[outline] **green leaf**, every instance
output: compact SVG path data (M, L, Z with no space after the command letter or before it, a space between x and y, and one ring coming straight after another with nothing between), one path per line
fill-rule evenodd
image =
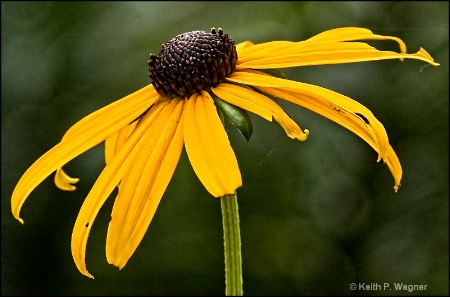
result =
M259 69L259 71L264 73L268 74L277 78L288 79L288 77L282 72L278 69Z
M235 126L248 142L253 132L253 128L251 120L246 110L236 106L230 104L221 99L214 94L211 95L216 105L219 110L219 116L221 111L226 118Z

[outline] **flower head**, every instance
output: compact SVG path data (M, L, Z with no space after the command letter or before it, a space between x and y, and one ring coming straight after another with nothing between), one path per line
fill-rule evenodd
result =
M33 189L55 171L54 182L60 189L72 191L78 179L69 177L62 169L63 165L101 142L105 142L106 165L83 203L74 227L72 237L72 254L79 271L87 276L93 277L86 269L85 258L87 240L93 223L101 207L113 191L118 188L107 235L106 252L108 262L120 268L125 265L143 238L175 169L184 146L196 174L208 192L216 198L231 194L243 185L238 163L220 118L227 117L248 140L251 134L251 123L247 110L269 121L276 120L290 138L305 141L309 132L300 128L274 100L284 100L309 109L347 128L368 143L378 154L378 160L386 163L394 178L394 190L398 190L402 175L401 165L389 141L384 127L367 108L346 96L318 86L289 80L280 75L279 68L361 62L388 59L416 59L437 66L431 56L422 48L416 54L408 54L404 43L399 38L374 34L369 29L349 27L329 30L301 42L276 41L257 44L247 41L236 45L221 29L208 32L195 31L178 35L163 46L159 55L151 55L148 64L152 83L133 93L83 118L69 129L60 142L41 157L23 174L13 193L11 202L13 216L23 223L19 215L22 205ZM380 51L361 40L391 40L398 43L401 52Z

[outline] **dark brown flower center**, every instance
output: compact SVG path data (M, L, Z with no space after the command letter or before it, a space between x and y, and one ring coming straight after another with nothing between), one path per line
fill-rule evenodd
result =
M219 28L217 33L213 27L210 33L202 31L194 31L178 35L163 46L158 56L151 54L148 62L149 70L149 75L156 90L161 96L166 96L173 98L181 96L189 98L191 95L201 90L207 90L226 80L224 79L235 70L237 58L237 54L234 41Z

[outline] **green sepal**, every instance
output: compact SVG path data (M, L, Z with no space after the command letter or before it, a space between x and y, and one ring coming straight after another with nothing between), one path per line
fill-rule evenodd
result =
M253 127L251 119L246 110L236 106L230 104L221 99L214 94L211 95L219 112L219 116L223 117L224 116L235 126L248 142L251 136L253 131Z

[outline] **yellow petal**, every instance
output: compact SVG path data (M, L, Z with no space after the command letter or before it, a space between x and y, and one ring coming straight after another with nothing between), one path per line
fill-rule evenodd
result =
M254 62L258 60L271 58L276 59L286 59L293 55L311 53L333 51L350 51L377 50L365 43L357 42L318 42L314 43L294 42L289 42L285 41L283 42L267 42L272 46L266 46L264 50L252 51L248 53L241 55L237 63L239 65L248 62Z
M254 45L253 43L249 41L244 41L246 42L243 42L236 44L236 49L239 53L239 51L244 49L245 48L250 47Z
M123 268L143 238L156 211L157 207L178 163L183 146L183 130L182 115L185 99L173 99L160 113L153 123L148 132L141 140L145 145L139 153L139 157L133 166L129 168L123 179L113 208L112 217L108 230L106 249L108 262L118 267Z
M330 99L312 95L306 95L297 90L295 91L264 87L257 87L261 91L281 99L288 101L306 108L329 119L334 121L348 129L362 138L377 151L379 150L378 143L376 136L372 129L366 124L365 119L370 123L366 116L364 116L365 120L363 118L355 113L335 103ZM375 121L373 116L369 115L370 121Z
M216 108L212 99L207 92L203 91L201 93L192 95L187 104L184 119L184 137L186 150L190 161L196 174L209 193L215 197L222 197L222 196L235 193L236 189L242 185L241 176L236 158L232 149L225 130L219 118Z
M282 88L286 91L292 91L296 93L300 93L324 102L324 104L339 112L344 112L345 111L357 118L363 123L364 119L368 119L370 125L366 125L368 129L372 131L376 136L374 139L374 148L379 154L379 161L381 158L385 159L388 142L386 133L384 128L378 120L376 120L371 111L356 101L338 93L327 89L312 85L274 77L251 70L247 71L239 71L234 73L228 78L229 80L245 84L260 87ZM332 116L337 118L339 121L339 116Z
M152 92L153 87L148 86L89 115L74 125L66 134L62 141L42 156L33 164L28 169L21 178L15 188L11 200L12 212L15 218L23 224L23 220L19 216L20 210L24 202L33 189L38 185L53 172L77 156L98 144L137 118L151 106L159 97Z
M103 170L87 196L82 206L78 215L73 229L71 247L73 259L77 267L81 273L91 278L94 278L86 269L85 257L87 240L94 221L101 207L120 181L125 173L136 161L139 157L138 153L145 144L141 140L144 133L148 132L149 128L155 117L164 106L167 101L163 101L152 108L142 119L135 130L109 164Z
M405 58L421 60L431 64L431 65L438 66L439 64L434 62L434 60L422 49L414 54L402 54L394 52L363 49L364 50L339 50L317 51L286 55L282 54L282 55L260 58L241 63L237 68L238 69L250 68L255 69L266 69L283 68L304 66L321 65L337 64L361 62L374 61L390 59L405 59Z
M267 69L319 65L349 63L381 60L390 59L399 59L402 61L406 58L422 60L435 66L440 65L434 62L433 58L422 48L416 54L406 54L406 46L402 40L396 37L373 34L370 30L362 28L352 27L346 27L326 31L304 41L297 42L281 41L268 42L252 46L242 47L238 52L237 70L248 68L257 69ZM381 51L362 42L353 42L357 40L391 40L397 42L400 48L400 53L389 51Z
M144 87L133 93L126 96L121 99L114 102L90 114L79 121L69 128L62 139L66 139L71 136L80 132L80 131L88 129L87 125L92 125L92 123L96 122L100 123L106 119L111 118L111 113L122 113L133 106L140 105L148 106L147 109L158 99L159 95L151 84ZM129 122L131 123L135 118Z
M79 133L81 128L85 128L87 123L92 122L105 116L106 116L113 111L120 100L119 100L87 116L72 126L63 136L62 140L67 140L68 137L72 136L77 133ZM54 180L56 186L62 190L72 191L77 188L71 184L71 180L76 180L75 183L80 180L76 178L72 178L63 172L61 174L62 168L57 169ZM125 98L129 101L135 100L138 104L137 97L141 97L143 100L147 96L157 97L158 95L156 91L151 84L126 97ZM114 152L114 145L111 149L112 140L117 138L120 132L120 131L105 140L105 159L113 157L109 155ZM137 122L136 120L130 124L133 128ZM127 126L122 128L131 133L132 129L128 130ZM120 138L119 142L124 140Z
M248 89L224 83L220 83L217 87L212 87L211 90L214 94L223 100L231 104L239 107L246 110L254 113L260 116L269 121L272 121L272 113L269 108L268 104L262 98L264 96Z
M257 87L262 91L277 97L296 104L311 110L335 122L353 132L369 144L379 155L379 159L382 158L388 166L395 180L395 190L397 191L401 179L402 173L400 163L394 151L388 142L388 138L383 126L373 115L367 108L345 96L333 92L328 94L319 88L317 93L309 90L291 89L288 90L265 87Z
M245 46L237 52L240 59L247 59L247 57L256 55L255 53L263 54L272 53L278 55L283 54L287 51L295 49L302 52L315 51L318 45L324 48L329 47L330 51L339 43L344 44L350 41L363 40L392 40L398 43L400 48L400 53L406 53L406 46L402 40L396 37L377 35L372 33L369 29L354 27L345 27L341 28L336 28L322 32L306 40L297 42L287 41L275 41L258 44L253 47Z
M58 170L57 168L54 178L54 182L57 187L62 190L68 191L72 191L76 190L76 188L73 184L77 183L80 180L77 178L72 178L65 173L62 169L63 168L59 168Z
M344 27L340 28L336 28L325 31L318 34L304 41L305 43L320 42L342 42L360 40L391 40L397 42L400 48L400 53L406 53L406 46L402 40L396 37L379 35L374 33L370 30L365 28L353 27Z
M124 129L122 129L112 135L106 139L105 140L105 164L109 164L116 153L116 143L118 139L119 135L119 133ZM125 129L127 126L124 128Z
M248 41L244 43L239 44L236 48L238 55L238 60L237 64L240 64L239 60L246 59L250 57L254 57L263 56L268 54L275 53L279 54L281 50L282 51L287 50L296 45L296 42L288 41L274 41L266 42L258 44L254 44Z
M136 127L138 123L137 119L136 121L134 121L130 124L126 126L105 140L105 163L108 164L112 159L117 152L125 142L126 140Z
M272 100L261 94L247 88L225 83L221 83L216 88L212 88L212 92L222 99L232 104L252 112L259 108L257 115L265 113L264 118L271 120L273 118L282 126L289 137L303 141L307 139L308 134L308 130L302 131L298 125L287 115L281 107ZM270 114L270 118L266 117ZM234 77L232 73L232 77Z
M386 162L385 162L392 174L395 180L394 188L395 192L397 192L399 188L402 176L402 168L399 160L396 154L391 146L389 146L388 156Z

